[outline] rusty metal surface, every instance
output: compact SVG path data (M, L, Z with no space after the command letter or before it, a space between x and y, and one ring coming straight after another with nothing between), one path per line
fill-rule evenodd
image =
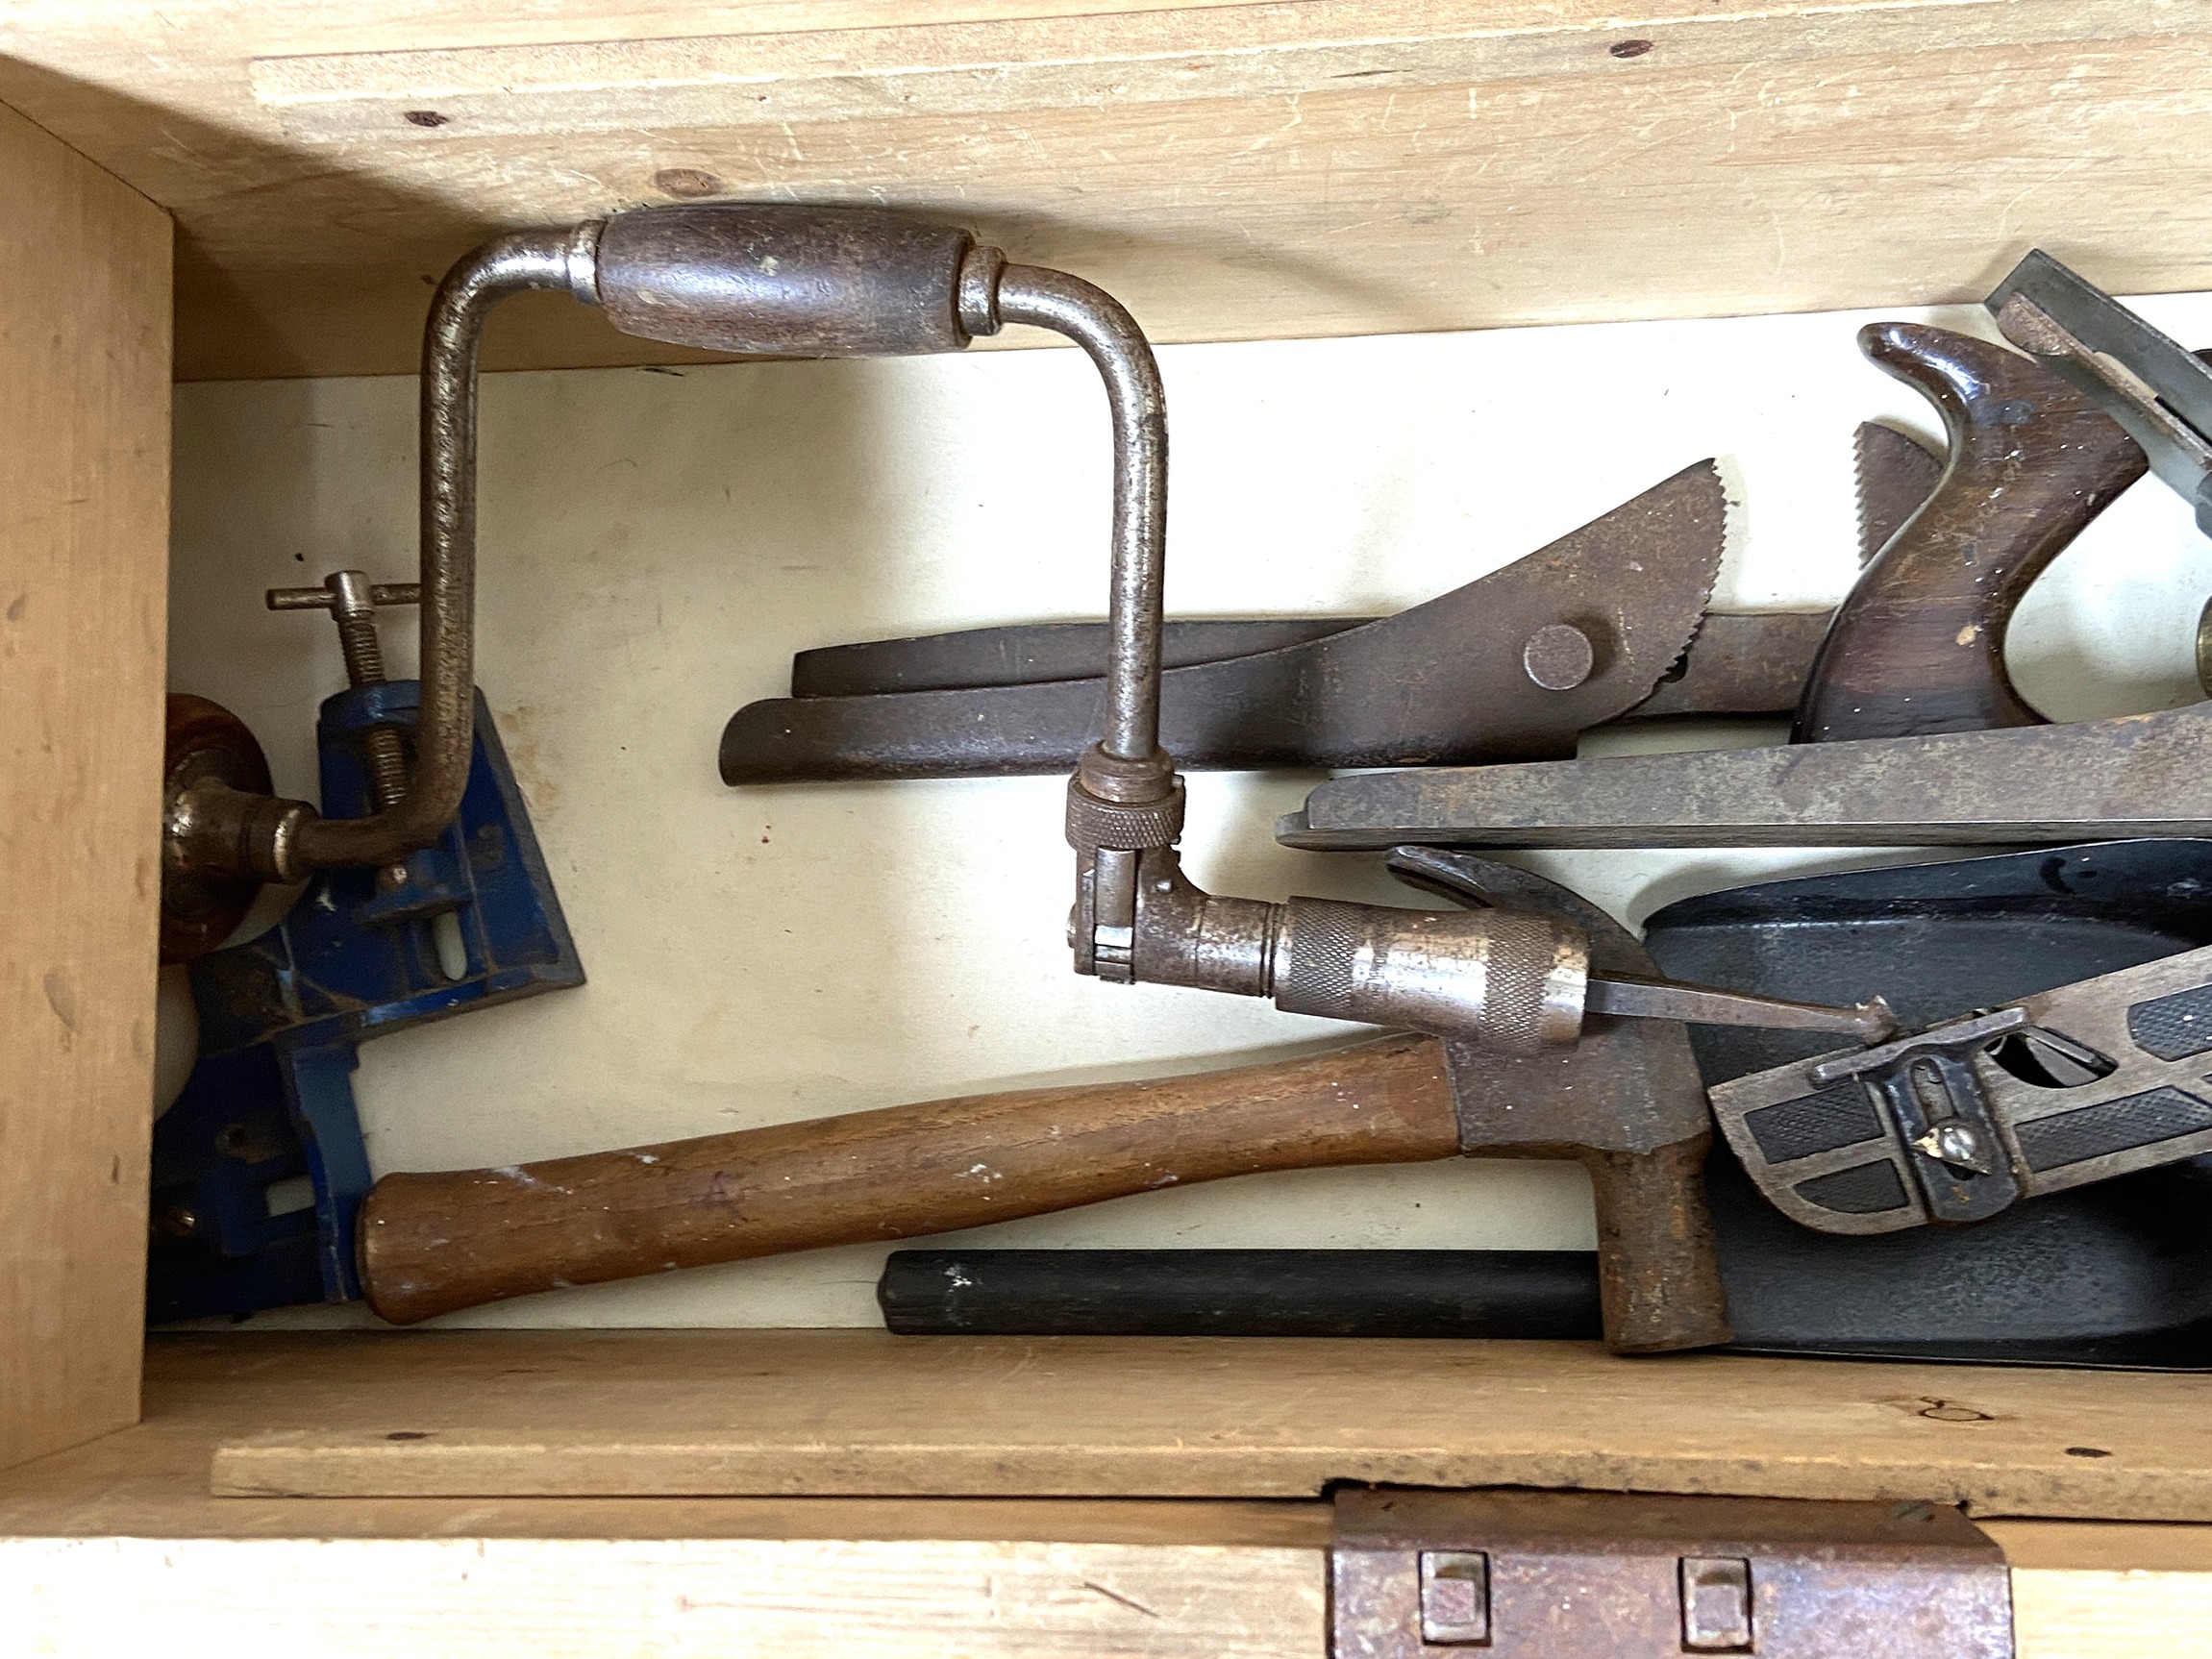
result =
M1771 1202L1796 1222L1828 1232L1871 1235L1933 1223L1979 1222L2021 1200L2098 1182L2212 1151L2212 1095L2204 1079L2212 1045L2212 948L2204 948L2067 984L1871 1051L1816 1055L1715 1085L1712 1108L1744 1168Z
M1860 1502L1485 1490L1460 1492L1354 1488L1337 1493L1330 1561L1332 1659L1435 1659L1444 1641L1495 1659L1659 1659L1686 1652L1750 1652L1766 1659L2004 1659L2013 1652L2009 1573L2001 1549L1955 1509L1928 1502Z
M1677 672L1670 670L1648 698L1623 712L1622 720L1695 715L1784 715L1795 708L1812 661L1827 630L1832 610L1707 614Z
M1651 697L1623 715L1627 719L1690 715L1794 714L1835 610L1708 614L1680 665L1661 681ZM1946 459L1901 431L1870 421L1854 432L1853 457L1861 569L1930 496L1942 475Z
M1867 565L1931 495L1941 478L1948 458L1932 452L1905 432L1878 423L1862 423L1854 432L1854 485L1861 568Z
M1613 757L1546 764L1411 772L1335 780L1310 792L1305 809L1280 820L1277 839L1291 847L1384 849L1405 843L1474 847L1614 848L1804 846L1972 846L2212 834L2212 703L2097 722L1840 743Z
M1482 580L1397 615L1277 651L1171 670L1162 676L1160 741L1182 767L1370 766L1572 755L1578 733L1634 706L1684 650L1702 615L1722 554L1726 499L1715 468L1702 461L1578 531ZM1103 687L1087 679L1003 689L944 690L871 697L775 700L739 709L722 738L723 778L733 784L822 778L955 776L1063 770L1100 728ZM1529 679L1519 647L1549 624L1575 625L1594 645L1593 672L1569 691L1547 691ZM1469 650L1469 641L1511 639L1513 650Z
M819 648L793 656L791 698L750 705L731 725L723 755L737 782L852 777L915 777L1051 769L1074 765L1094 730L1085 693L1095 702L1098 686L1057 685L1042 693L1016 689L1101 679L1107 656L1107 627L1093 621L1000 626ZM1686 648L1645 698L1613 716L1623 720L1701 715L1780 715L1795 711L1834 611L1707 612ZM1926 498L1942 473L1944 461L1902 432L1869 423L1858 428L1854 444L1863 565ZM1393 620L1386 616L1169 620L1161 635L1163 666L1168 672L1283 651ZM1173 744L1181 763L1194 769L1256 767L1270 762L1236 750L1232 721L1202 758ZM1460 604L1475 616L1502 573L1492 573L1430 604ZM948 720L1013 737L1016 752L998 755L989 737L949 741ZM1330 763L1319 754L1298 754L1274 764L1315 766ZM961 700L897 702L899 695L967 693ZM1573 642L1553 636L1553 647L1575 651L1577 675L1587 676ZM1171 705L1189 695L1180 680L1166 687ZM847 705L830 700L883 698L884 702ZM792 711L796 702L822 702L820 708ZM1541 629L1521 642L1527 673L1529 645ZM1461 645L1490 641L1478 631ZM1380 734L1369 746L1390 747Z
M1066 334L1093 359L1106 387L1114 433L1113 582L1103 745L1106 756L1150 763L1164 795L1170 768L1155 743L1165 510L1165 404L1149 346L1128 312L1102 289L1058 272L1009 264L956 228L916 223L872 209L728 203L721 206L640 210L559 230L517 232L485 243L451 267L430 304L421 378L420 582L422 703L414 772L397 802L360 819L323 820L303 803L211 795L208 811L171 815L165 832L184 863L292 878L325 867L385 864L435 840L456 814L467 776L471 747L477 471L478 349L485 317L501 300L527 289L553 290L606 309L614 325L643 335L730 349L840 357L955 349L1011 321Z
M1006 265L994 285L991 330L1002 321L1056 332L1074 342L1092 360L1106 392L1111 423L1113 485L1109 558L1108 645L1098 747L1106 760L1155 761L1156 799L1167 792L1171 768L1161 749L1159 667L1162 632L1167 494L1168 435L1164 391L1150 344L1134 320L1113 296L1076 276L1028 265ZM1098 770L1078 759L1081 781L1111 799L1130 799L1103 786Z
M1107 626L1101 622L1065 622L1001 626L813 649L793 655L791 694L794 699L824 699L890 693L977 689L1102 678L1107 655ZM1162 667L1173 669L1283 649L1380 620L1372 616L1261 619L1187 619L1166 621L1162 634Z
M1796 721L1796 742L1824 742L2028 725L2043 719L2016 694L2003 663L2003 646L2009 614L2044 567L2146 470L2141 448L2091 401L2035 359L1970 336L1918 324L1882 321L1860 330L1859 347L1876 365L1924 394L1940 413L1949 436L1949 461L1936 490L1888 539L1841 607L1808 678Z
M1406 842L1447 846L1587 848L1844 845L1982 845L2204 833L2212 825L2211 705L2100 722L2048 727L2016 700L1992 647L2031 569L2041 567L2141 465L2140 451L2108 420L2030 360L1939 331L1890 323L1866 330L1862 344L1943 407L1961 463L1946 468L1934 494L1890 538L1854 588L1825 642L1799 711L1800 742L1785 748L1699 752L1355 777L1322 784L1279 824L1278 839L1299 848L1385 848ZM2023 457L2048 455L2068 489L2019 470ZM1998 603L1973 598L1979 577L1993 573ZM1996 512L1992 501L2026 500L2035 510ZM1898 509L1885 495L1868 523Z
M261 748L247 726L222 706L192 694L169 693L165 709L164 818L170 826L189 813L193 786L214 780L234 790L265 797L271 789L270 773ZM214 950L241 924L262 887L259 878L226 869L196 867L183 859L183 838L165 834L161 887L160 955L163 963L182 962Z
M1107 656L1106 625L1094 621L999 626L826 647L794 654L790 702L893 696L904 693L1002 691L996 714L972 698L967 713L985 712L982 724L1060 756L1059 764L1073 765L1090 736L1081 719L1062 731L1053 723L1081 710L1065 686L1038 698L1011 688L1100 679ZM1701 715L1775 715L1794 712L1834 610L1707 612L1693 638L1646 698L1618 713L1623 720ZM786 751L774 762L812 778L857 776L935 776L945 704L883 705L857 709L858 730L842 730L848 709L832 706L796 717L807 729L771 741ZM1862 567L1926 499L1942 475L1945 460L1901 431L1867 422L1854 434L1854 453ZM1163 626L1162 663L1168 671L1278 652L1391 620L1385 616L1171 620ZM1225 748L1205 763L1177 753L1185 766L1241 768L1261 762ZM741 711L769 731L788 705L775 699ZM1436 601L1480 598L1496 572ZM886 733L895 753L869 753L870 733ZM798 753L809 741L823 746L812 759ZM1302 755L1284 764L1321 765L1322 759ZM1008 760L1005 770L1029 769L1030 762ZM739 781L769 781L749 772Z
M890 694L1025 687L1056 681L1097 681L1106 657L1106 625L1094 621L1011 625L821 648L794 654L792 700L826 700ZM1833 611L1708 612L1685 654L1646 699L1622 712L1621 719L1692 715L1781 715L1793 710ZM1362 617L1169 620L1163 631L1163 665L1168 671L1274 652L1389 619ZM1088 737L1079 730L1057 739L1071 766ZM1050 716L1031 700L1021 705L1025 715ZM1242 767L1243 759L1229 755L1221 764Z
M1726 1343L1730 1333L1702 1173L1710 1132L1703 1082L1681 1023L1590 1016L1577 1046L1516 1058L1484 1052L1460 1041L1445 1044L1463 1151L1472 1155L1577 1158L1590 1171L1599 1210L1601 1294L1608 1341L1617 1351L1655 1351ZM1637 938L1600 907L1541 876L1492 861L1417 847L1393 852L1389 868L1402 879L1464 902L1561 915L1586 931L1593 972L1655 976L1658 967Z

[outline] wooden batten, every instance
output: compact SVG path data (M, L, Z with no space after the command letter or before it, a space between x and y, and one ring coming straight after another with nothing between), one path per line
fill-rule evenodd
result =
M1337 1479L1436 1486L1502 1484L1829 1498L1941 1498L1981 1515L2212 1521L2212 1433L2199 1424L2197 1377L1692 1355L1620 1360L1588 1344L1289 1340L916 1339L828 1330L765 1332L443 1332L386 1337L286 1335L162 1339L154 1346L154 1389L221 1390L223 1422L210 1468L213 1491L237 1496L425 1498L804 1495L1313 1498Z
M152 1643L193 1659L229 1650L241 1614L341 1659L405 1650L435 1659L536 1659L674 1647L801 1659L867 1650L900 1659L1088 1655L1323 1659L1330 1507L1319 1501L868 1498L216 1497L208 1482L216 1449L258 1424L288 1419L360 1431L434 1410L482 1421L493 1400L511 1421L634 1417L656 1431L678 1420L759 1424L764 1442L805 1418L826 1438L889 1397L882 1363L853 1363L872 1347L919 1366L913 1409L1019 1425L1072 1403L1049 1345L897 1342L857 1334L693 1333L514 1333L157 1340L144 1424L0 1475L0 1594L14 1640L32 1652L104 1654ZM2212 1626L2212 1526L1984 1519L2011 1565L2019 1653L2026 1659L2138 1659L2191 1651L2186 1639ZM1862 1400L1870 1427L1898 1417L1897 1441L1938 1459L1956 1442L1993 1430L2024 1444L2037 1428L1987 1387L2035 1374L1973 1368L1911 1368L1899 1380L1946 1379L1942 1403ZM1473 1345L1385 1344L1404 1359L1402 1414L1431 1401L1432 1439L1446 1444L1485 1404L1533 1415L1547 1397L1570 1422L1600 1398L1552 1374L1492 1379L1467 1410L1443 1390L1420 1352ZM1321 1349L1350 1358L1361 1344L1120 1344L1131 1394L1158 1383L1139 1363L1147 1347L1206 1392L1224 1372L1186 1350L1209 1349L1266 1367L1271 1349ZM1714 1432L1744 1406L1733 1431L1748 1449L1771 1433L1781 1397L1730 1384L1698 1391ZM1811 1385L1876 1368L1804 1365L1785 1379L1809 1424L1846 1399ZM1288 1393L1255 1392L1248 1429L1289 1434ZM1102 1413L1064 1423L1071 1444L1098 1444ZM2062 1380L2077 1398L2111 1380L2073 1374ZM1679 1362L1599 1362L1631 1372L1665 1373ZM2115 1416L2157 1409L2122 1393ZM1381 1399L1361 1379L1365 1410Z

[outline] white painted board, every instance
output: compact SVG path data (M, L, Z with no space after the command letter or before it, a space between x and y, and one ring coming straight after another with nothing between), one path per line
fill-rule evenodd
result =
M1167 1074L1340 1042L1350 1028L1197 990L1103 985L1072 975L1061 934L1072 884L1056 778L725 789L714 770L719 730L738 704L786 692L789 655L807 647L964 626L1104 614L1108 467L1104 402L1087 362L1069 350L912 360L507 374L486 379L484 401L479 667L591 980L586 987L368 1044L356 1085L378 1171L503 1164L1000 1087ZM1858 357L1855 327L1887 311L1163 349L1174 448L1168 599L1171 615L1362 613L1415 604L1533 550L1702 456L1718 456L1738 500L1718 603L1738 609L1830 604L1854 572L1852 429L1871 417L1939 432L1926 403ZM385 582L413 575L414 383L386 379L212 384L178 387L171 676L247 718L268 750L280 791L314 798L313 710L344 679L328 621L264 609L261 590L356 565ZM1588 1188L1567 1165L1458 1162L1279 1175L1147 1195L964 1236L1007 1245L1588 1248ZM2012 667L2025 695L2056 719L2190 702L2192 639L2212 559L2177 497L2147 481L2089 531L2032 593L2012 630ZM450 1318L454 1325L871 1325L882 1248L867 1246L559 1293ZM1315 776L1195 774L1185 846L1193 877L1217 892L1406 900L1372 857L1288 852L1271 834ZM1674 899L1770 874L1898 856L1861 852L1529 854L1630 921ZM2212 336L2212 296L2141 303L2186 342ZM372 1322L356 1308L262 1316L255 1325ZM412 622L385 627L393 674L413 671ZM1913 314L1990 335L1978 309Z

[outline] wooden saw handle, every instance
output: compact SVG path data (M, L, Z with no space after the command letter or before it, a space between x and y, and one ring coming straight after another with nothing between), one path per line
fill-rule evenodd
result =
M1457 1154L1461 1145L1440 1043L1401 1035L1312 1058L1159 1079L971 1096L501 1169L385 1176L362 1203L358 1237L360 1275L370 1307L395 1325L537 1291L814 1248L929 1234L1067 1208L1156 1188L1271 1170L1433 1160Z

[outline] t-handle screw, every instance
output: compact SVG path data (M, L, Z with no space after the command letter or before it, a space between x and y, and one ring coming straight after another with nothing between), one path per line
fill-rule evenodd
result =
M375 618L378 607L419 604L419 585L372 583L361 570L344 570L329 574L321 587L272 588L266 592L266 604L271 610L331 610L337 629L350 683L357 688L385 682ZM372 797L379 811L394 807L407 795L410 781L398 731L388 727L375 727L366 731L363 744Z

